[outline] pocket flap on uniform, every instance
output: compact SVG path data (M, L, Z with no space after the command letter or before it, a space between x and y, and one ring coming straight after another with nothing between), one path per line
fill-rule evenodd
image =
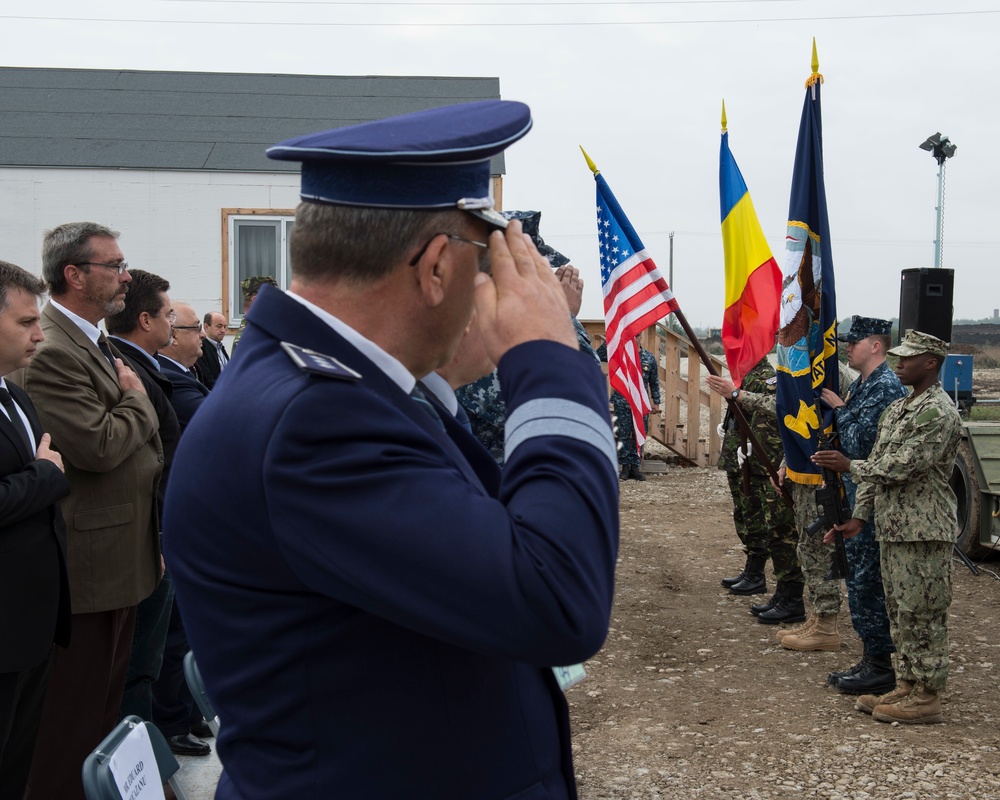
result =
M134 508L132 503L96 509L77 511L74 516L74 525L77 530L95 530L114 527L130 523L134 518Z

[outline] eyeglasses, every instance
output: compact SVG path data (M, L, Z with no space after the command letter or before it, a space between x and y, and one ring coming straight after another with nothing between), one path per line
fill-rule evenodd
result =
M491 273L491 267L489 259L489 245L486 243L469 239L456 235L443 232L440 232L433 235L418 252L413 259L409 262L409 266L414 267L419 261L435 238L441 235L445 235L450 240L471 244L486 251L481 255L479 263L479 270L487 274Z
M165 319L172 325L176 322L177 317L176 312L172 311L165 315Z
M201 331L203 326L199 324L195 326L178 326L174 325L172 330L188 330Z
M128 270L129 266L127 262L122 262L117 264L113 264L97 262L80 262L75 266L99 266L111 269L116 270L119 275Z

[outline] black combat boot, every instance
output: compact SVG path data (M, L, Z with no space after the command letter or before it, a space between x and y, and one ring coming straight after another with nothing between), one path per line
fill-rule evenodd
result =
M740 573L732 577L724 577L721 581L721 585L727 589L742 581L746 576L751 557L748 555L744 566Z
M766 556L750 555L747 562L743 579L729 588L730 593L736 595L766 594L767 588L764 567L766 563Z
M765 624L792 623L804 621L806 617L803 600L803 591L804 585L800 583L789 583L779 582L778 590L781 596L771 609L760 612L757 616L758 622Z
M896 684L894 671L889 653L879 656L869 656L867 666L853 675L842 678L837 685L838 689L842 692L855 695L867 694L880 695L892 691Z
M633 465L630 469L630 477L635 480L641 481L645 481L646 479L645 475L643 474L639 465Z
M619 478L621 480L625 480L629 479L630 475L630 465L623 465L621 468Z
M868 667L869 655L865 652L860 661L851 667L844 671L840 671L832 672L828 674L827 682L829 685L838 686L841 679L855 675Z
M771 610L782 598L786 590L786 584L779 580L775 592L769 600L765 603L755 604L750 607L750 613L756 617L761 613Z

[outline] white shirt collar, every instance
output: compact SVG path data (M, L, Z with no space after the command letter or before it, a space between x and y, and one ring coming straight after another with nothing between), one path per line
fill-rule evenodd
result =
M332 314L291 291L286 291L287 296L304 306L366 356L408 395L412 391L416 383L414 376L395 358Z
M102 332L97 326L81 317L77 314L63 306L55 300L50 298L49 302L56 308L76 324L79 329L96 345Z
M186 373L190 373L190 369L173 359L161 353L158 353L158 357L170 362L174 364L181 370Z
M457 414L458 406L457 398L447 381L435 372L431 372L419 380L446 408L453 417Z

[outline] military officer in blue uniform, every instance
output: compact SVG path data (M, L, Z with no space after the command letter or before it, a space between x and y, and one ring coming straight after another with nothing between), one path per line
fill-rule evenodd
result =
M163 539L193 651L222 724L217 748L224 766L217 800L387 798L556 800L576 797L566 702L561 684L604 644L610 616L618 535L616 461L604 376L594 359L580 352L560 284L516 221L508 223L489 208L489 158L526 134L532 124L526 105L482 100L297 138L269 149L270 157L302 161L302 197L290 242L292 278L287 294L265 285L248 315L246 331L223 380L193 418L178 451L166 504ZM507 401L504 472L473 436L419 392L414 380L448 363L474 311ZM231 455L235 468L221 473L213 466L221 452Z

